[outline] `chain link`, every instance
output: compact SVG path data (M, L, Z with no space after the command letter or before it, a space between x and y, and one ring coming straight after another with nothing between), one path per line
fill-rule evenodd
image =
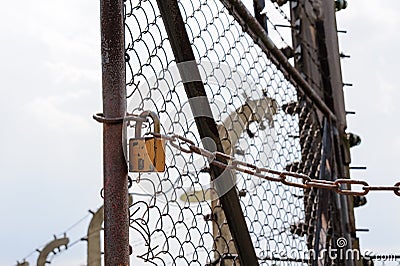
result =
M148 134L167 140L171 146L185 153L194 153L202 156L208 159L209 163L215 166L225 169L232 169L243 173L248 174L270 181L279 182L285 185L304 189L317 188L328 189L344 195L363 196L367 194L371 191L393 191L395 195L400 196L400 182L398 182L393 186L370 186L365 180L342 179L338 179L334 181L313 179L306 175L292 172L282 171L275 170L256 166L256 165L237 160L233 157L227 154L216 151L212 152L210 151L195 145L193 141L180 135L175 134L170 136L152 132ZM356 185L360 187L359 190L352 190L348 188L348 185ZM303 181L302 183L298 183L288 180L289 177Z

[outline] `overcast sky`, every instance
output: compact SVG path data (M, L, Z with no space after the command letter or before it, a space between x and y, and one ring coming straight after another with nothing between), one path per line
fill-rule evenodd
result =
M354 0L349 2L348 9L338 12L337 18L339 29L348 30L348 34L339 34L341 51L351 55L351 59L342 60L344 82L354 83L354 87L345 87L346 109L358 112L357 115L348 115L348 131L359 134L362 138L362 144L352 149L352 160L354 166L368 166L368 171L352 170L352 178L367 180L370 184L381 185L393 185L400 180L400 173L397 168L400 156L400 127L399 122L400 76L398 72L400 55L396 52L400 43L400 35L398 28L400 21L400 1L370 1ZM376 252L393 252L400 253L400 231L396 229L396 225L400 224L400 198L391 193L383 192L371 192L367 197L368 201L367 205L356 209L356 223L358 228L370 228L370 233L358 233L362 250L370 250Z
M92 114L101 110L101 81L99 11L99 1L75 0L48 0L32 1L23 0L16 2L2 2L0 14L0 37L1 41L0 60L1 93L0 102L1 117L0 146L0 265L11 265L45 243L51 240L54 234L62 233L71 225L83 217L87 217L71 234L75 240L84 235L89 218L87 209L94 210L102 204L99 192L102 185L102 127L91 119ZM348 129L362 137L362 145L352 149L353 166L368 166L368 171L352 171L352 178L365 179L373 185L392 185L400 180L398 168L400 153L400 127L398 118L400 93L400 77L398 73L400 34L398 30L400 23L400 2L395 0L382 1L374 0L351 0L347 9L338 13L338 27L349 32L339 36L341 50L352 57L342 61L344 82L353 83L353 87L345 87L346 108L358 114L348 117ZM400 198L387 191L368 194L368 204L356 210L357 228L370 228L370 233L359 233L362 249L377 252L400 252L399 210ZM85 263L85 246L83 242L54 260L55 265L79 265Z

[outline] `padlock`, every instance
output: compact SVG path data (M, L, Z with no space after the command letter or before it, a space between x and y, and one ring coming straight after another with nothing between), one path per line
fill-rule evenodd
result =
M135 138L129 139L129 172L165 172L165 139L158 136L150 136L144 137L141 135L142 123L141 121L137 121L135 127ZM140 114L140 117L145 118L149 117L153 120L154 126L154 133L160 133L160 121L158 116L155 112L149 111L145 111Z

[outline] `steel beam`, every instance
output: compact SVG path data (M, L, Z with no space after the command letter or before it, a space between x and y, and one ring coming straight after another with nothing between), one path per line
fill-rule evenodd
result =
M185 80L185 72L190 74L193 77L201 77L197 67L193 51L186 30L185 25L178 4L177 0L157 0L160 11L178 67L183 81L185 90L193 113L195 117L195 121L204 147L209 150L215 150L215 145L218 152L224 152L214 118L212 117L212 113L204 87L203 83L200 79L194 80ZM239 256L240 265L248 265L254 266L259 265L255 250L245 220L240 204L236 189L232 172L227 169L223 169L210 165L210 173L213 181L220 180L223 182L215 182L215 187L222 205L230 231L234 240L235 246ZM195 115L200 113L210 115ZM206 141L211 139L214 143ZM179 65L184 66L179 69Z

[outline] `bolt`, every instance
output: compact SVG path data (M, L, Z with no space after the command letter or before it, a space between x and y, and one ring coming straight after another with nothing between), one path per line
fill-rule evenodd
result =
M240 190L238 194L240 198L241 197L245 197L247 193L247 191L243 189L244 190Z

